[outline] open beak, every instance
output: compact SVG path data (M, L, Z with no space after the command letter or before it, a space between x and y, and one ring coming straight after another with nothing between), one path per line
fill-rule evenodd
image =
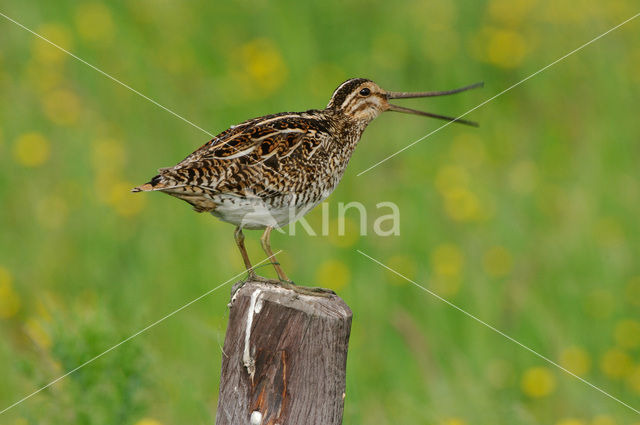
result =
M446 91L422 92L386 92L387 99L414 98L433 97L449 95L481 87L485 84L481 82L464 87ZM412 109L395 105L388 103L388 110L430 117L450 121L472 126L477 127L478 123L453 117L430 113Z

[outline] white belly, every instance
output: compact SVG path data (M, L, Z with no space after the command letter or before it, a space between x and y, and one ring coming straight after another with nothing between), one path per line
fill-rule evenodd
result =
M277 200L272 203L257 197L248 198L229 195L219 195L215 201L218 206L210 213L223 221L228 222L246 229L263 229L267 227L279 228L297 220L308 212L329 195L329 193L314 202L299 204L299 197L294 194Z

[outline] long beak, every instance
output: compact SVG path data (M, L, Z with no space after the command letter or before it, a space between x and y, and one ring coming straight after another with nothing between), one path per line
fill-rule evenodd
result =
M484 82L474 84L453 90L443 91L421 92L386 92L387 99L411 98L434 97L454 94L484 86ZM477 127L478 123L453 117L430 113L399 106L388 103L388 110L393 111L407 113L424 116L451 121L472 126Z

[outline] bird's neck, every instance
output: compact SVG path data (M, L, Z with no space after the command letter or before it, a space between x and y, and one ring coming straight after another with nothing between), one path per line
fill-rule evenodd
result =
M331 110L326 111L327 116L332 123L340 140L347 144L354 144L353 149L355 147L365 129L372 120L357 120L339 111Z

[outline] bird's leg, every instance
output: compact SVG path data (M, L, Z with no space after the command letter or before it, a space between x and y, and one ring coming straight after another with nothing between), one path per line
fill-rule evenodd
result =
M237 226L234 235L235 240L237 245L239 249L248 274L248 280L255 280L256 276L255 271L254 271L244 244L244 235L241 226Z
M270 246L270 235L273 228L271 227L266 227L265 231L261 239L263 249L270 259L280 280L280 285L284 288L292 290L300 294L313 296L330 297L336 293L333 291L328 289L313 287L304 287L296 286L287 276L275 258Z
M273 228L268 226L267 226L261 238L262 247L265 252L269 258L276 271L277 274L280 280L286 282L291 282L287 276L276 260L270 246L270 235Z

